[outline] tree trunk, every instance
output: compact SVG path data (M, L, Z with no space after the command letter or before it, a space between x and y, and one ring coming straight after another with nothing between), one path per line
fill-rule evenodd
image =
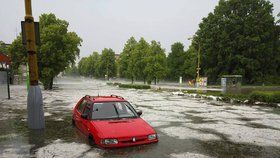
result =
M45 90L52 90L53 86L53 78L48 79L45 83L44 81L43 85Z
M53 88L53 78L51 78L49 89L50 90L54 89Z
M132 84L134 83L134 77L131 78Z
M157 82L157 79L155 77L154 79L154 83L156 86Z

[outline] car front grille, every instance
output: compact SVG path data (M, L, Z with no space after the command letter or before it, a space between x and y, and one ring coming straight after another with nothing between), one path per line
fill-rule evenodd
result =
M147 136L137 136L135 137L129 137L120 139L119 141L124 144L131 143L129 144L133 143L137 143L139 142L146 141L148 139ZM133 138L135 138L135 141L133 141Z

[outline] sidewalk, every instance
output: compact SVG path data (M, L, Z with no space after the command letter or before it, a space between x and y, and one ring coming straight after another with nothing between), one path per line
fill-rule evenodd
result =
M151 85L151 88L154 89L170 90L178 90L183 91L194 90L209 91L222 91L222 89L215 88L199 87L200 88L193 87L183 86L177 85L179 86L172 85L174 86L162 85Z
M152 85L150 85L152 89L158 89L167 90L172 91L170 90L177 91L184 91L193 90L210 91L222 91L222 89L218 88L214 88L200 87L198 88L194 87L190 87L185 84L181 84L173 82L161 82L156 85L150 84ZM131 84L131 81L127 80L119 79L114 79L109 82L116 82L124 84ZM143 84L143 81L135 81L134 84Z

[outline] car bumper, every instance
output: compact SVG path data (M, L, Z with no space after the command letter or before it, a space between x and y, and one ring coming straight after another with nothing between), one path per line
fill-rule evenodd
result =
M137 142L126 142L128 143L119 142L118 144L110 145L100 144L101 147L106 148L117 148L126 147L135 146L149 144L156 143L160 140L156 139L154 140L149 140Z

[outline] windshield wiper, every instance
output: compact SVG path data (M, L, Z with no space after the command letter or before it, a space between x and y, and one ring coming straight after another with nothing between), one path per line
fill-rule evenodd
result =
M115 104L113 104L116 114L117 112L118 119L120 119L120 117L117 109Z
M137 118L137 116L128 116L124 117L120 117L124 119L125 118Z

